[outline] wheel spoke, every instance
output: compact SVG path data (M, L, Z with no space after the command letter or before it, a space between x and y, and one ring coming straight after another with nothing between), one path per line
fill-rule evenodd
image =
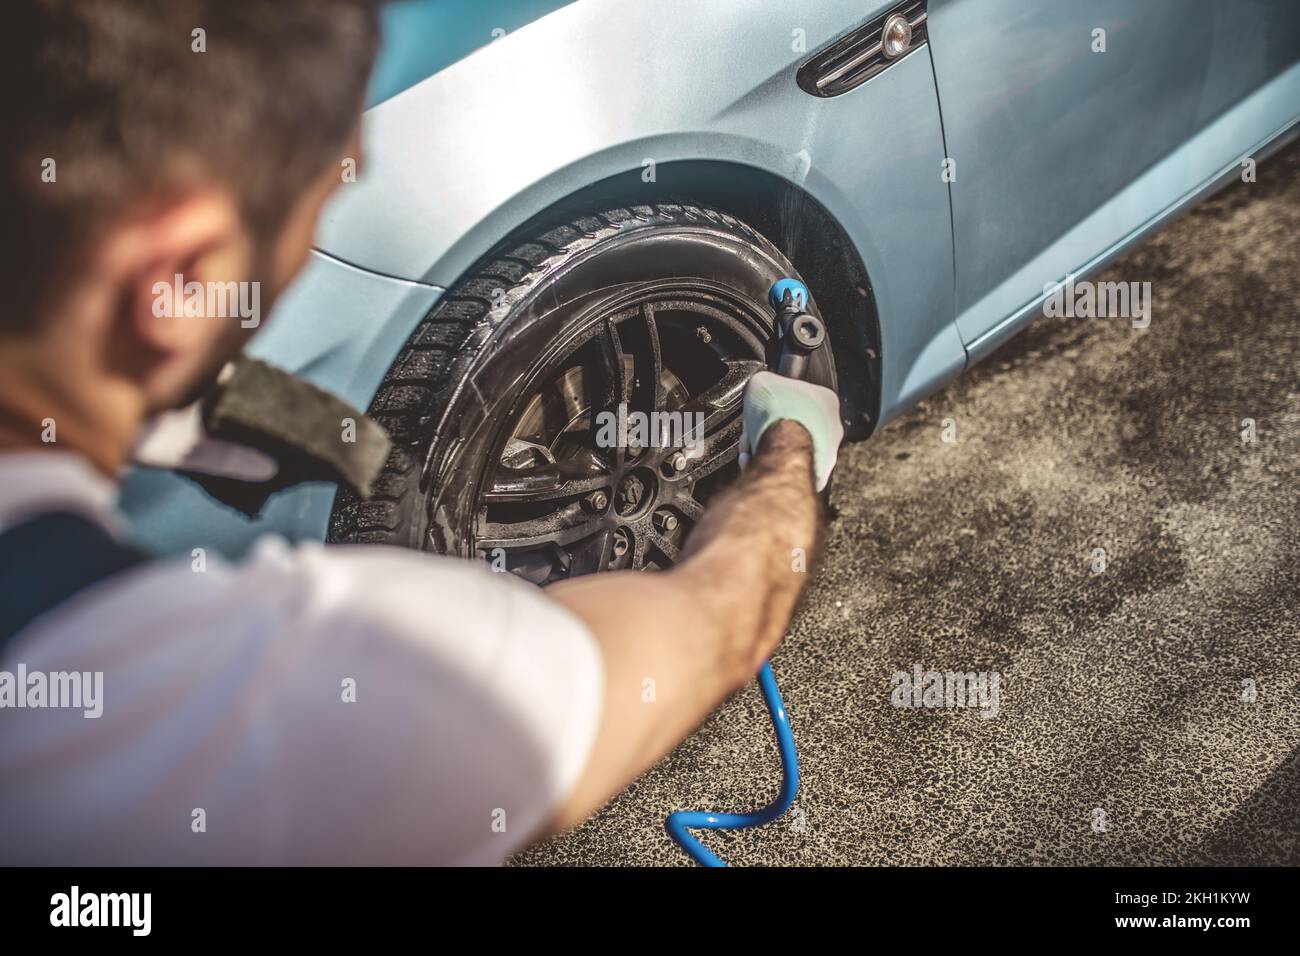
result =
M701 412L705 415L704 430L706 434L721 427L741 411L744 388L750 377L765 367L762 362L754 360L734 360L726 363L726 371L720 380L683 405L682 411L689 413Z
M607 394L621 395L629 412L651 413L664 408L666 397L662 379L664 370L661 344L653 304L646 303L608 319L605 337L607 355L616 352L623 357L623 377L616 380ZM606 375L614 376L616 370L607 367Z
M698 456L689 459L683 475L692 481L698 481L717 471L738 457L738 444L742 427L742 423L738 414L734 414L725 424L705 436L702 451Z
M600 532L605 527L601 518L591 517L566 525L558 521L553 515L519 522L486 522L481 525L476 544L480 550L489 551L498 548L522 550L552 544L565 547Z
M613 317L607 317L604 321L603 333L600 340L603 363L602 397L599 405L593 404L592 424L596 428L597 416L603 413L618 415L620 405L626 405L630 400L631 384L627 376L626 361L627 354ZM627 452L620 441L611 449L601 449L606 452L613 451L612 468L617 471L622 468Z
M608 392L611 407L628 402L630 397L630 383L627 377L626 364L627 355L616 323L611 317L604 320L604 332L601 341Z
M673 563L677 563L680 559L680 552L678 547L657 531L650 532L650 543L662 554L664 558Z
M630 567L639 569L645 567L650 539L646 534L637 533L633 535L633 540Z
M673 505L686 517L692 521L697 522L703 517L704 511L704 506L692 496L688 495L682 495L673 501Z
M580 496L603 488L609 490L612 480L609 475L584 473L579 475L568 474L562 463L554 466L548 466L524 471L498 470L491 486L483 495L483 502L488 503L545 501Z
M642 384L642 393L647 398L650 411L663 410L665 398L662 380L663 374L663 362L661 344L653 305L648 302L642 305L640 314L646 337L645 349L650 368L647 382Z

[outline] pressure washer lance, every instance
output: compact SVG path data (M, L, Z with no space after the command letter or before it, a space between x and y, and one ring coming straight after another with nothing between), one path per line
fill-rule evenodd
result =
M701 866L726 867L725 862L705 847L690 829L731 829L761 826L779 819L794 802L799 778L796 749L789 718L769 663L764 661L757 678L774 729L782 765L782 784L776 799L764 808L748 813L726 813L702 811L677 811L668 815L664 825L670 837ZM776 312L776 328L779 338L779 355L776 365L779 374L802 379L808 374L810 355L825 342L826 330L821 319L805 311L809 298L807 287L799 280L786 278L775 283L769 293L769 301Z

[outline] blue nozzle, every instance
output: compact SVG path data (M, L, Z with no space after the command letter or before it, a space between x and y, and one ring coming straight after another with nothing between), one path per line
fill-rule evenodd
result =
M769 292L769 302L774 310L779 308L784 295L787 290L791 291L793 304L801 310L805 310L808 304L809 292L805 284L797 279L787 277L779 280L773 284Z

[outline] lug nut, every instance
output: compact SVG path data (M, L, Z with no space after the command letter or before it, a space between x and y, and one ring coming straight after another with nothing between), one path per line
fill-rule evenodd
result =
M688 464L688 460L683 452L678 451L668 458L666 462L670 470L675 473L679 473L685 470Z
M603 512L608 506L608 495L603 491L598 490L590 494L586 497L585 502L589 510L595 512Z
M679 523L676 515L667 509L660 509L654 513L654 524L662 533L670 533L676 529Z
M624 530L620 529L615 533L613 544L613 552L616 557L622 557L629 549L630 543Z

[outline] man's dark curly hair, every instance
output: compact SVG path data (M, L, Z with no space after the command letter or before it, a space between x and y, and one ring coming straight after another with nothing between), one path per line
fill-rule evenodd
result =
M6 301L0 310L0 333L29 329L64 280L75 274L77 256L100 230L130 210L146 208L199 185L222 185L234 195L256 240L264 243L274 236L300 193L339 157L359 117L378 42L378 3L365 0L13 0L5 5L0 54L0 124L5 140L0 196L5 239L0 255Z

